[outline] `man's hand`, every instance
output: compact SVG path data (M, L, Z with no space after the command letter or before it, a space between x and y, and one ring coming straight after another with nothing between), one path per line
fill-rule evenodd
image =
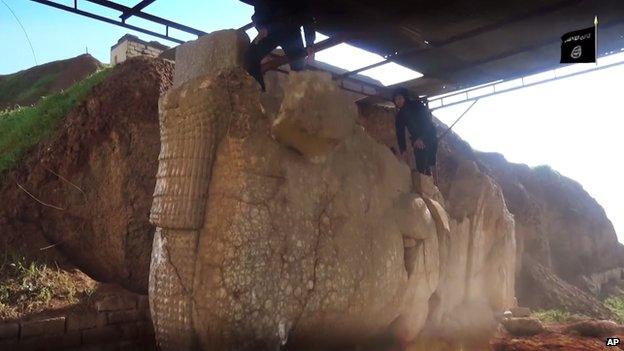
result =
M258 30L258 34L256 37L253 42L256 44L261 40L267 37L268 36L268 32L267 28L261 28Z
M311 64L315 59L315 53L312 47L309 47L306 49L307 53L307 58L306 60L308 64Z
M418 138L413 144L413 146L415 149L422 150L426 148L426 146L422 140L422 139Z

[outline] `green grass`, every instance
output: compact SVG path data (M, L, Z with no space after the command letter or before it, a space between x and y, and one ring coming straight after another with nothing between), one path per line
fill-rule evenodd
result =
M110 74L110 69L104 69L75 84L67 90L42 99L36 106L20 108L15 110L0 112L0 177L18 164L32 147L53 133L59 124L77 104L84 100L93 87L104 80Z
M544 323L563 323L569 320L572 315L568 311L557 309L552 309L550 310L538 310L533 312L533 316L539 320Z
M24 255L12 252L5 254L0 266L0 319L15 318L24 313L45 309L52 300L59 301L63 303L76 303L80 298L91 295L93 287L80 284L72 274L57 267L52 267L44 263L26 259Z
M620 324L624 324L624 296L614 296L607 298L604 302L605 306L614 313L616 322Z
M544 323L564 323L568 322L575 317L583 317L583 316L571 314L567 311L559 309L553 309L549 310L537 310L531 315ZM603 301L604 306L613 312L615 321L620 324L624 324L624 296L611 296Z
M47 92L50 85L56 81L60 74L61 73L52 73L41 77L32 84L28 82L19 74L8 76L0 81L0 99L3 101L10 101L19 102L33 99L37 99L44 95Z

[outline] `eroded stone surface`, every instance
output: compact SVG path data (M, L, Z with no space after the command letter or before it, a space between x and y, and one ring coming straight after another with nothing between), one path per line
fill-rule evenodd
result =
M509 318L502 321L502 324L509 333L514 336L529 336L541 333L545 331L545 329L541 322L537 319L533 318L528 318L525 317L521 318Z
M272 127L273 133L278 141L284 145L294 148L304 155L310 158L323 156L329 152L332 148L345 139L353 135L357 113L356 105L348 102L350 98L331 82L332 78L328 73L306 72L292 72L290 78L287 92L281 104L281 109ZM305 94L296 94L292 91L299 92L305 91Z
M164 120L174 115L184 124L189 112L200 116L191 120L219 126L220 130L207 134L202 147L215 151L212 157L197 158L171 155L192 169L210 169L201 227L169 228L162 222L155 238L150 280L152 310L159 345L163 350L198 346L202 349L223 350L302 349L320 349L340 345L366 345L377 337L390 335L404 343L412 341L425 329L468 332L469 327L480 324L490 330L493 310L507 308L513 299L513 256L492 257L493 250L514 252L513 224L497 187L486 177L468 165L456 174L458 184L452 196L456 205L446 212L443 199L424 199L414 192L410 169L354 123L358 111L326 75L310 72L291 75L279 113L275 121L263 111L255 82L240 67L189 80L168 93L162 106L175 106L178 112L164 108ZM218 88L225 86L229 104L222 109L200 108L202 101L212 101ZM178 183L185 190L193 179Z

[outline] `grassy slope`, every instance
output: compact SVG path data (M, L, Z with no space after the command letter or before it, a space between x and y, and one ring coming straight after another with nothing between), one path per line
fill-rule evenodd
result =
M564 323L569 321L576 316L562 309L552 309L550 310L539 310L534 312L532 316L546 323ZM620 324L624 324L624 296L611 296L603 301L605 306L614 313L614 320Z
M33 98L37 99L44 95L52 83L54 83L60 74L59 72L41 76L34 84L30 84L18 74L3 77L0 81L0 95L4 101L22 101L29 100Z
M0 176L17 165L31 148L45 138L52 134L59 124L78 103L85 99L87 95L94 86L102 81L109 75L111 69L105 69L95 73L84 80L74 85L67 90L43 99L36 106L21 108L16 110L0 112ZM39 89L34 85L31 90Z
M64 305L75 302L91 295L96 283L80 272L76 271L67 271L46 263L28 260L23 254L7 251L0 258L0 321L18 317L24 314L43 311L54 305ZM73 108L86 98L91 89L107 77L112 69L104 69L75 84L67 90L45 98L34 106L8 111L0 111L0 177L18 164L32 147L52 134ZM52 73L38 81L34 86L24 88L23 83L16 80L9 82L5 80L0 82L0 94L14 94L18 98L25 94L37 94L48 86L45 85L57 78ZM11 93L20 90L20 95Z
M616 316L615 320L620 324L624 324L624 296L611 296L604 301L606 307L610 309Z

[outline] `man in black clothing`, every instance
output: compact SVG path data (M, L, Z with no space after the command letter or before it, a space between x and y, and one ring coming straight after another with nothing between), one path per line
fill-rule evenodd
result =
M315 41L314 19L309 12L305 2L284 0L255 0L254 5L254 14L252 18L253 23L258 31L258 35L250 45L246 58L248 71L259 83L265 92L265 85L261 68L261 62L263 58L278 46L281 46L289 60L291 69L296 72L305 69L305 59L308 54L309 59L313 59L313 53L310 47ZM305 39L308 49L304 48L300 29L303 25L305 35Z
M408 90L404 88L398 88L393 95L393 100L398 111L395 121L396 134L401 156L405 159L406 153L405 128L409 131L411 143L414 151L416 167L419 173L431 176L436 164L437 144L437 136L435 127L433 123L431 114L427 106L422 101L410 99Z

